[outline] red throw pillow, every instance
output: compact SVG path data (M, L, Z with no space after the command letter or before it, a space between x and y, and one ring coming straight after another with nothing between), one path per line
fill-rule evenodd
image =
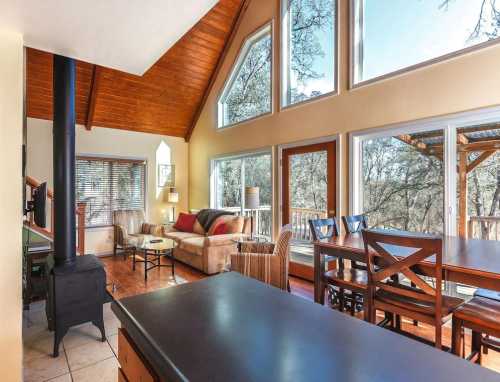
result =
M192 233L193 232L193 228L196 221L196 214L192 214L180 213L178 217L177 221L174 226L175 229L179 231L188 232Z
M227 233L227 227L225 223L222 222L218 224L217 225L213 231L213 235L222 235Z

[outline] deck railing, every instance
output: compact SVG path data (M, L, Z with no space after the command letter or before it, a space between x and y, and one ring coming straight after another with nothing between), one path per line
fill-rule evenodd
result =
M47 226L46 228L42 228L35 225L33 212L28 214L28 219L25 223L30 229L51 240L53 239L54 223L54 206L53 191L49 189L47 191L46 215ZM77 226L76 231L77 239L77 252L82 255L85 254L85 225L86 203L77 203L76 208L76 218ZM26 176L26 193L30 199L34 188L40 186L40 182L30 176Z
M255 210L249 210L247 209L243 210L243 215L248 217L249 216L253 216L254 220L254 233L259 236L271 239L272 235L272 213L271 206L262 206ZM234 213L238 215L242 215L242 211L240 207L224 207L223 209Z
M311 234L309 226L309 220L319 219L327 217L327 211L304 208L291 208L290 213L290 222L292 225L293 239L303 241L308 241L312 240Z
M500 217L470 216L468 223L468 233L470 238L482 239L489 240L500 240Z

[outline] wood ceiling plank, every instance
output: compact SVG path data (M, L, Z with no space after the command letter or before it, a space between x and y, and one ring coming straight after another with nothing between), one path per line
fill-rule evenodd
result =
M193 131L199 118L208 97L212 89L218 74L237 31L251 0L243 0L238 10L236 18L235 18L229 35L226 40L225 45L221 54L219 58L215 69L211 76L208 86L194 115L191 123L186 133L185 137L185 141L189 142Z
M77 122L88 127L97 126L185 137L217 67L244 0L221 0L141 77L106 68L101 68L97 79L93 64L77 61L75 105ZM27 48L27 75L26 79L27 97L27 113L29 117L52 120L52 54L34 49Z

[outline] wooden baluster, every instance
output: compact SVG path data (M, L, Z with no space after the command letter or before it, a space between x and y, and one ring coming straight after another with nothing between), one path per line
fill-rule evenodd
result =
M78 251L80 255L84 255L85 253L85 221L86 203L78 203L77 207L78 221Z

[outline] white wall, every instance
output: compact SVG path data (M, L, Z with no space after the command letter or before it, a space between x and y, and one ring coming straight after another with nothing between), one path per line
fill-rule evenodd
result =
M147 160L147 204L146 208L149 222L156 223L164 222L171 208L164 200L164 190L157 187L157 152L162 142L170 148L171 156L171 163L176 165L176 187L180 195L180 199L175 211L187 211L188 195L188 179L187 175L188 163L188 144L181 138L172 137L114 129L94 127L91 131L87 131L83 126L77 125L76 134L76 154L115 156L123 157L142 158ZM52 177L52 121L29 118L28 123L28 129L27 174L39 180L48 182L49 188L53 188ZM86 252L100 255L112 253L112 246L113 232L111 228L97 228L86 230Z
M23 40L21 34L0 31L0 161L2 165L2 171L0 193L0 231L2 235L2 263L0 267L0 305L2 309L0 316L0 381L21 381L22 372L22 347L21 343L22 323L22 246L21 242L22 222L22 158L21 154L22 142L23 88Z

